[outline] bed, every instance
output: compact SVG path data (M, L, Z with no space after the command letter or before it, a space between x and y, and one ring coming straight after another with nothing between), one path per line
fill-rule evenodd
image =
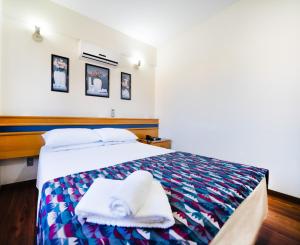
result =
M80 149L71 149L56 151L43 146L40 153L37 181L37 186L39 190L37 224L37 244L151 244L155 243L172 244L253 244L263 221L267 213L267 179L268 171L263 169L183 152L179 152L145 144L136 142L130 143L104 145L96 143ZM156 179L162 183L168 197L176 222L174 226L168 229L140 229L108 226L87 223L81 224L74 213L74 208L96 178L124 179L128 174L140 169L150 171Z
M61 149L57 151L44 146L44 141L41 136L45 132L53 129L72 128L88 128L92 129L113 128L119 128L128 129L140 138L145 138L147 134L158 137L159 119L129 118L52 117L46 116L0 116L0 159L9 159L21 157L33 157L40 154L37 181L39 192L37 216L37 243L42 244L168 244L251 244L255 242L256 236L267 213L267 184L268 171L263 169L183 152L178 152L136 142L132 143L104 145L96 142L80 147ZM168 229L138 229L78 223L74 210L77 204L96 178L123 179L137 169L144 169L150 171L156 179L160 181L167 195L176 221L175 225Z

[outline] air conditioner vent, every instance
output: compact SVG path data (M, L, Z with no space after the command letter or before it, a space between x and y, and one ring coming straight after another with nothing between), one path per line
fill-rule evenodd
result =
M79 46L80 57L107 64L111 65L116 66L119 64L119 57L115 54L109 51L106 51L93 44L84 41L80 41Z

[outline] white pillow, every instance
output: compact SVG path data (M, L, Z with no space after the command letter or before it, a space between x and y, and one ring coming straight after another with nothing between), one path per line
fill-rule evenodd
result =
M133 133L128 130L124 129L114 128L102 128L100 129L94 129L94 130L98 135L99 136L101 141L106 142L119 142L132 141L137 139L137 136Z
M53 147L62 146L81 144L90 143L100 141L100 137L92 130L87 128L66 128L64 129L55 129L47 132L42 135L44 139L46 147L47 146Z

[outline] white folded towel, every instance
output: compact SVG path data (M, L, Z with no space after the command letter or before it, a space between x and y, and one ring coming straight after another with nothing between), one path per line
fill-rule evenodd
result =
M153 181L153 177L151 173L147 171L140 170L134 172L127 177L122 183L116 187L116 189L111 191L111 196L110 209L113 216L118 217L125 217L135 215L143 205L147 197Z
M124 182L119 180L103 179L96 179L75 208L75 213L81 222L85 221L105 225L113 225L125 227L161 228L168 228L174 225L175 221L166 195L164 190L159 182L153 180L144 204L134 216L120 217L116 217L112 215L109 205L111 201L111 192Z

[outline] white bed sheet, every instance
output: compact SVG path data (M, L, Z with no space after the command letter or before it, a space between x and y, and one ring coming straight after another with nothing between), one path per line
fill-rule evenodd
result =
M175 151L163 148L136 142L124 144L110 145L96 144L92 147L81 149L62 151L54 151L45 147L41 149L39 161L37 181L37 188L41 191L44 183L49 180L60 177L79 172L108 167L125 162L168 153ZM254 244L261 225L267 214L268 207L267 202L267 198L266 179L264 178L256 188L243 202L235 211L221 229L216 236L211 242L212 245L234 244L238 245L240 244L247 245Z
M96 144L91 147L81 149L61 151L54 151L50 148L42 147L40 152L37 177L37 187L40 191L44 183L55 178L64 176L75 173L108 167L125 162L144 158L169 153L175 151L171 150L136 142L131 143L127 143L111 145L103 145L102 143Z

